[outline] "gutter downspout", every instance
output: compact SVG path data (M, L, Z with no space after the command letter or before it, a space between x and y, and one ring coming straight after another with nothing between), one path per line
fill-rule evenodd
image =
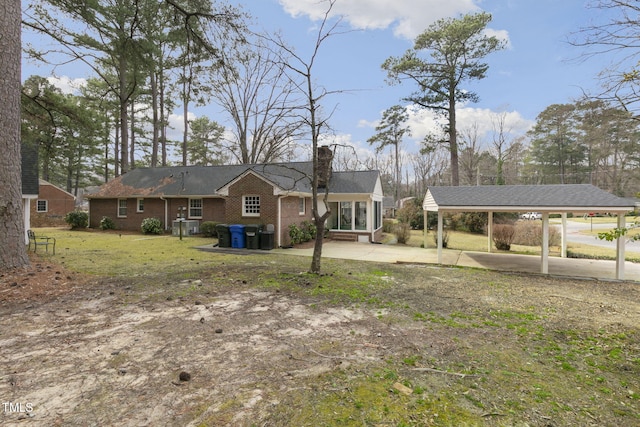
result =
M166 232L169 229L168 224L168 201L164 196L160 196L160 198L163 202L164 200L164 222L165 226L164 228Z
M282 225L281 214L282 210L281 205L282 199L287 196L285 195L279 195L278 197L277 208L277 243L276 247L279 248L282 246Z

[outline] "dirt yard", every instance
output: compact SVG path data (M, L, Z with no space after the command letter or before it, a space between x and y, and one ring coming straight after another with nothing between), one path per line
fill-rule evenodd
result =
M410 265L388 266L368 301L344 304L294 289L320 287L311 277L291 274L280 286L254 286L251 273L244 276L231 268L203 271L196 279L88 278L36 259L33 270L0 276L0 424L4 426L250 426L313 425L314 416L323 421L314 425L453 425L451 419L423 407L432 395L434 408L449 402L467 415L468 425L511 425L528 426L601 425L632 426L640 424L639 386L640 362L640 287L637 283L576 281ZM373 408L360 419L341 418L337 406L350 402L362 413L365 409L358 385L376 378L405 409L406 415L377 414ZM623 348L609 366L598 357L614 348ZM336 398L344 398L327 417L325 407ZM395 372L379 379L374 372ZM399 383L409 386L408 397Z

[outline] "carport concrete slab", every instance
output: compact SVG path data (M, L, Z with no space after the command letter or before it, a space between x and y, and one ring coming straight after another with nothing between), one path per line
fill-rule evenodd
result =
M426 249L399 245L392 245L328 241L323 244L323 257L332 258L395 263L415 263L438 264L437 249L431 248ZM442 264L495 270L541 274L541 257L536 255L526 255L464 251L444 249ZM549 276L584 277L605 280L615 280L616 261L549 257L548 262ZM625 280L640 281L640 265L625 261ZM307 248L301 249L294 248L290 249L275 249L271 252L295 255L312 256L314 248Z

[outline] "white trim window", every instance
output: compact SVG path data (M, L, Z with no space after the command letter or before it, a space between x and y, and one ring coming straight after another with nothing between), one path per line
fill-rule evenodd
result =
M299 215L305 215L306 211L306 198L302 197L300 197L299 200Z
M128 217L127 216L127 199L118 199L117 213L117 217L122 218Z
M191 218L202 218L203 214L203 199L189 199L189 213L188 217Z
M36 212L40 213L44 213L48 212L48 200L44 199L38 199L36 203Z
M247 195L243 197L243 205L242 216L249 217L260 217L260 195Z
M138 198L137 201L136 210L139 214L140 213L144 212L144 199L142 198Z

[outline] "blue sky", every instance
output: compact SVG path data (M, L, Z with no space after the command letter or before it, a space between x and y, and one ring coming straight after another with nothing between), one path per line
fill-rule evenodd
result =
M332 37L323 44L314 73L317 84L330 91L345 91L326 99L325 110L336 109L331 121L336 140L366 150L369 146L366 140L374 134L374 127L382 112L413 91L413 87L387 85L380 64L390 56L401 56L412 44L413 38L437 19L457 16L462 13L486 11L492 14L493 20L489 26L489 30L508 41L508 48L486 57L490 68L486 79L466 87L477 92L480 98L478 103L460 106L458 114L461 129L477 123L481 131L490 131L492 116L498 113L506 113L507 123L514 137L525 132L539 113L551 104L571 102L580 96L583 90L589 91L597 86L596 76L606 65L604 56L584 62L576 61L582 52L565 41L572 34L601 16L601 11L587 8L587 0L338 0L333 10L343 18L343 29L352 31ZM288 42L305 58L314 42L318 24L326 9L326 3L316 0L231 0L231 4L239 4L256 19L256 27L271 31L280 30ZM404 150L414 153L426 131L434 126L428 113L411 115L412 138L405 141ZM56 75L62 86L67 80L82 79L90 75L80 67L56 68ZM32 74L49 75L50 70L24 63L23 78ZM196 115L205 114L218 121L217 108L193 110ZM175 126L180 126L180 112L176 110Z

